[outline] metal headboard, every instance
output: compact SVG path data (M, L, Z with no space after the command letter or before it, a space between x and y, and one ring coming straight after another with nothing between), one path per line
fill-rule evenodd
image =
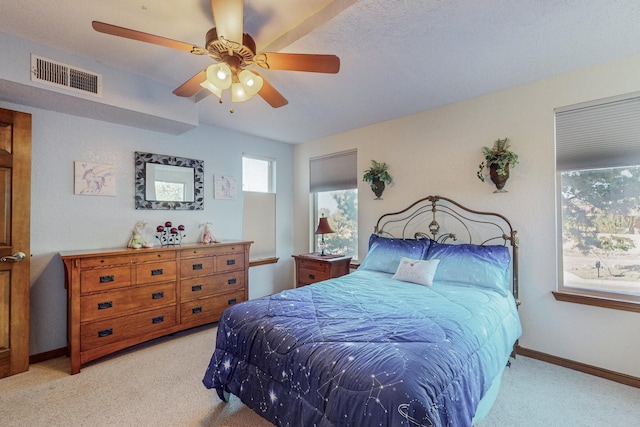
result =
M518 237L509 220L502 215L497 213L476 211L468 208L448 198L440 196L428 196L417 201L401 211L384 214L378 220L374 228L374 233L378 235L399 238L430 238L441 243L451 240L460 243L468 243L481 245L510 244L512 255L512 292L518 304Z

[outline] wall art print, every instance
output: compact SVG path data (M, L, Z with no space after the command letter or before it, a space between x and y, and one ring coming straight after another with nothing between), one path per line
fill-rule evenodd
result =
M233 200L237 198L237 182L236 177L224 175L214 175L214 199L222 199Z
M116 196L116 171L115 166L111 165L78 161L74 161L74 194L78 195L101 196Z

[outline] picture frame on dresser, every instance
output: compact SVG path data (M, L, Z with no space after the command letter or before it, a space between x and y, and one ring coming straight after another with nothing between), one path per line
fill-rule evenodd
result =
M112 249L96 251L73 251L60 253L65 267L65 287L67 291L67 332L72 375L79 373L82 365L133 345L194 327L218 321L226 308L248 299L248 276L250 241L212 243L139 249Z

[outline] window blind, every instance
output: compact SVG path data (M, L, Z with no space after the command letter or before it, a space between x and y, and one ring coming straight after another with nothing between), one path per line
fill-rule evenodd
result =
M560 171L605 168L625 166L640 165L640 92L561 108L555 109L556 135L556 169Z
M254 260L272 257L276 257L276 193L243 192L243 239L253 241L250 250L250 260Z
M310 192L331 191L350 189L357 188L357 150L351 150L315 158L311 158L309 167L310 173Z

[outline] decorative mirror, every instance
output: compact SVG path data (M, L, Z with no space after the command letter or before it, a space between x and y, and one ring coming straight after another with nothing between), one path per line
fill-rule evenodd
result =
M141 152L135 152L135 209L203 210L204 201L203 188L204 162L200 160Z

